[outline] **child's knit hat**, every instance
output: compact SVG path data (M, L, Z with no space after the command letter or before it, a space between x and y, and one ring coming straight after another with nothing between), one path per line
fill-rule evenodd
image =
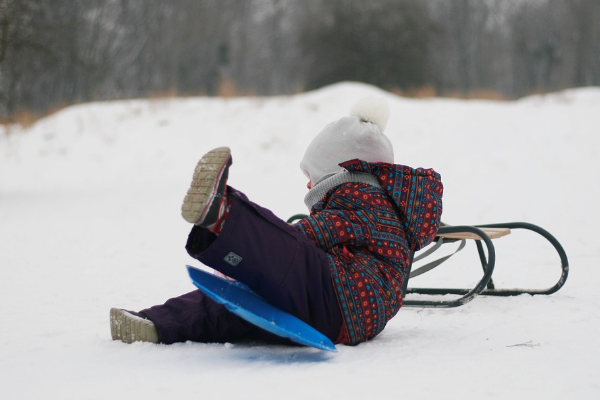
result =
M313 140L309 145L300 164L301 169L314 185L327 175L341 171L340 163L354 159L359 159L369 162L379 162L394 163L393 146L388 138L383 134L390 114L386 101L379 98L363 98L350 109L350 116L344 117L326 126Z

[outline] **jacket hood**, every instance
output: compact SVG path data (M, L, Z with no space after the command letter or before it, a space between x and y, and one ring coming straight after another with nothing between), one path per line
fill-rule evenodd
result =
M442 212L442 205L443 185L441 181L441 175L432 169L414 168L402 165L383 163L371 163L356 159L339 164L349 172L366 173L376 177L380 185L395 206L405 229L411 250L417 250L427 245L434 239L440 224Z

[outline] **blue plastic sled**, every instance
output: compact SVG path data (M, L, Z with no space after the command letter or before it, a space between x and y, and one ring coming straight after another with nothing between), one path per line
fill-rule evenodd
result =
M323 350L333 352L337 351L331 340L315 329L294 316L278 309L268 303L242 282L232 282L187 265L188 272L195 286L215 301L223 305L230 311L247 321L265 330L282 337L287 338L299 344L313 347Z

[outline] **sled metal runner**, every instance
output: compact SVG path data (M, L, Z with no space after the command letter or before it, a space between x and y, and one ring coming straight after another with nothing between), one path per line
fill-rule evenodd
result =
M540 227L529 223L521 222L504 223L470 226L442 226L438 232L438 236L436 240L442 244L451 242L462 241L460 249L464 246L465 240L474 240L477 248L483 272L482 276L478 283L471 289L443 288L423 288L407 287L408 280L432 269L448 259L451 255L421 267L414 271L410 272L409 278L405 282L404 292L406 296L402 304L409 307L446 308L462 306L472 300L479 295L502 296L512 296L524 294L537 295L548 295L556 292L565 284L569 269L567 255L558 240L547 231ZM517 229L521 229L537 233L550 242L558 254L560 261L561 274L557 282L551 287L544 289L523 289L519 288L507 289L500 289L495 287L492 277L496 261L495 249L489 232L496 233L506 229L505 233ZM451 300L410 300L411 294L434 295L458 295L461 297ZM414 261L428 256L432 253L425 251L423 255L414 255Z

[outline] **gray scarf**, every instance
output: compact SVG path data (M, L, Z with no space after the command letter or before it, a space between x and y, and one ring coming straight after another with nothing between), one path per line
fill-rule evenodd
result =
M358 172L351 172L344 170L343 171L325 176L312 187L305 197L304 201L309 210L311 210L313 206L323 198L328 191L335 187L348 182L363 183L374 186L381 189L381 187L377 178L371 174Z

